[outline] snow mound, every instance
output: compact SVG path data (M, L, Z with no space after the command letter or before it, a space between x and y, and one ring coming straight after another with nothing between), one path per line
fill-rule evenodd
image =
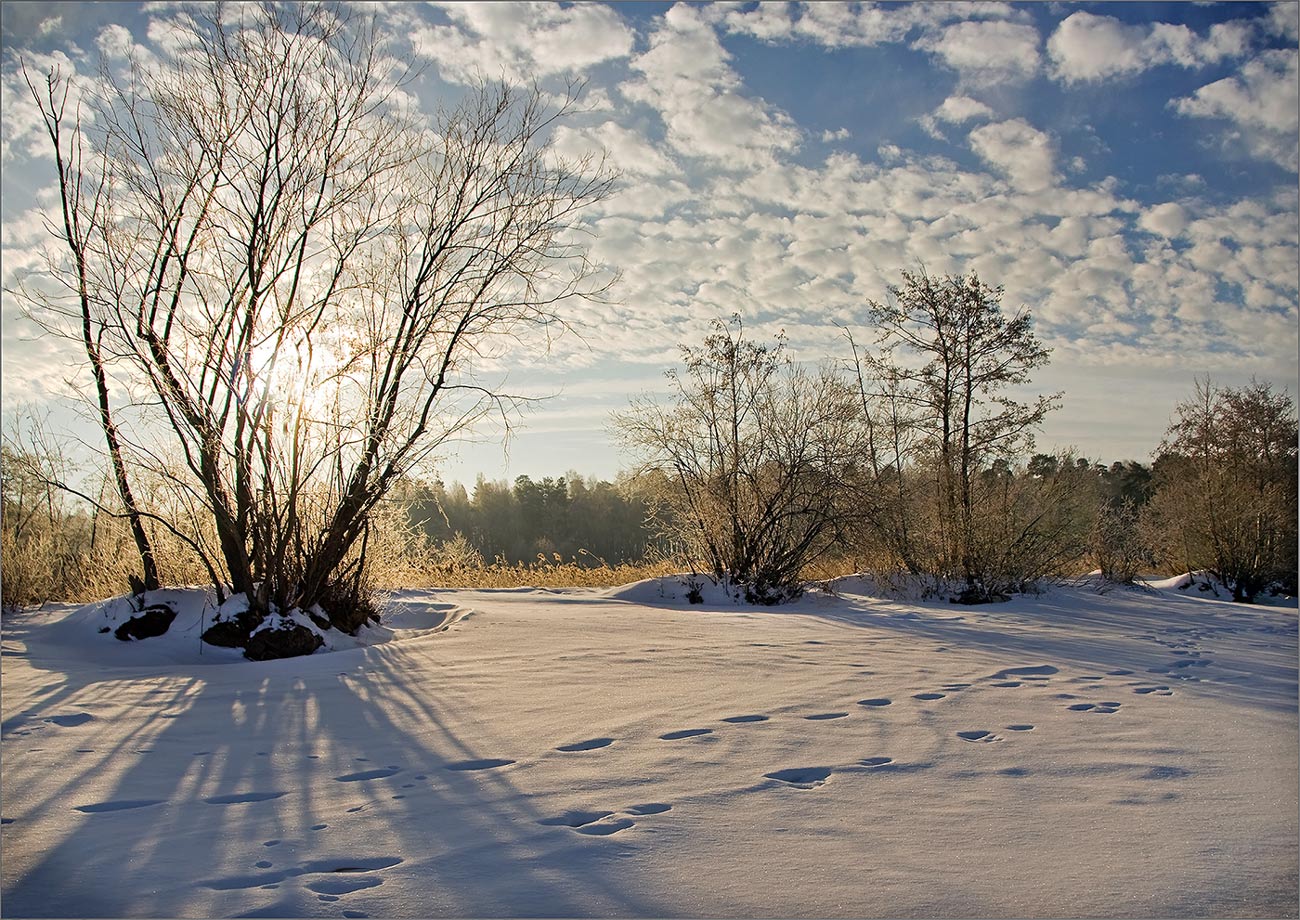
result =
M750 606L744 599L743 588L723 583L715 583L707 576L689 573L651 578L609 589L605 596L611 599L649 606L689 607L695 605L701 605L707 608Z
M48 640L78 657L103 663L136 666L166 664L208 665L247 661L240 649L219 647L201 641L200 636L219 617L231 618L246 602L240 597L231 598L219 606L211 588L187 587L145 592L141 603L131 596L121 596L69 609L60 617L54 610ZM354 637L334 629L320 630L304 612L296 610L268 617L256 631L299 624L325 640L315 655L344 651L412 639L442 631L471 615L470 609L440 601L433 591L408 589L392 593L382 605L381 624L362 627ZM165 607L177 614L165 633L145 639L118 639L117 629L151 607Z
M1149 579L1142 582L1152 589L1163 591L1174 591L1191 596L1200 594L1210 598L1223 599L1231 599L1234 593L1218 577L1207 571L1200 570L1162 579ZM1297 598L1286 594L1261 591L1254 600L1254 605L1261 606L1292 608L1297 607Z

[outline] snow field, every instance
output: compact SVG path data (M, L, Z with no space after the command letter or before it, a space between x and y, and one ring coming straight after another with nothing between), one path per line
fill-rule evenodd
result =
M187 607L166 637L126 644L94 631L103 610L65 608L6 617L3 655L3 911L6 916L1296 916L1297 880L1296 614L1166 591L1095 591L1076 587L980 608L880 600L851 580L785 608L737 607L717 591L691 607L671 583L649 582L614 590L405 591L392 598L384 626L343 651L256 665L205 648L200 667Z

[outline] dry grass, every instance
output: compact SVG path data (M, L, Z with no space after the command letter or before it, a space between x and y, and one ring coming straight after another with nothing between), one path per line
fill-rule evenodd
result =
M530 564L508 563L500 559L491 564L476 566L454 565L433 565L416 569L408 568L398 574L390 570L374 578L375 586L382 589L409 587L481 588L545 587L550 588L577 587L614 587L649 578L671 575L683 571L683 565L665 560L632 564L611 565L598 559L595 564L580 561L576 556L565 562L557 557L552 559L541 559Z
M7 531L0 540L0 591L4 607L38 607L50 602L71 602L86 603L123 594L129 591L129 575L139 573L140 566L136 548L124 526L117 522L102 522L94 542L74 526L30 528L17 538ZM163 531L153 534L153 547L162 583L170 585L202 584L210 581L206 571L183 544Z
M401 528L381 529L368 544L368 584L381 592L411 587L476 588L519 588L613 587L689 571L689 564L679 559L658 559L612 564L584 550L566 560L558 554L540 555L530 563L512 563L500 558L487 564L462 538L434 545ZM134 545L121 521L102 522L98 538L92 545L85 535L37 530L18 540L4 539L1 565L5 605L34 606L50 601L88 602L128 592L128 574L139 570ZM171 585L208 583L206 571L188 549L163 531L153 535L163 583ZM809 566L803 577L810 581L823 581L858 570L850 559L833 559Z

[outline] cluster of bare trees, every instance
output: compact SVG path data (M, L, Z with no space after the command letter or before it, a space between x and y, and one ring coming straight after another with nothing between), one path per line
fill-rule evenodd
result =
M250 605L236 623L218 623L208 639L240 646L272 611L310 610L319 627L353 631L372 614L364 588L364 551L372 511L389 489L453 435L493 412L508 413L514 402L480 371L518 337L547 332L568 300L600 296L610 280L587 260L579 236L581 211L606 196L612 178L600 162L565 162L549 148L550 127L575 101L546 106L540 93L482 84L457 107L426 120L404 91L412 74L388 52L372 21L333 4L236 4L197 8L176 21L182 32L163 55L137 48L126 67L105 67L98 79L77 85L56 70L28 82L44 120L57 171L62 216L49 230L65 244L45 275L22 290L32 317L83 346L117 493L117 512L129 521L141 564L140 589L158 586L153 542L160 529L187 543L220 591L247 596ZM166 486L168 513L141 501L133 482L144 476Z
M922 272L907 272L887 303L870 302L868 314L879 336L874 348L864 353L849 332L851 375L829 365L812 372L784 361L783 343L760 345L744 340L739 317L728 326L718 323L701 348L683 347L684 373L669 372L676 399L669 406L642 399L616 420L623 442L639 456L641 473L659 476L659 524L683 536L689 553L715 579L730 579L752 599L775 601L797 592L802 572L818 559L856 545L910 573L946 584L960 582L960 598L973 602L1029 584L1059 563L1060 503L1069 490L1009 476L1009 462L1032 445L1032 430L1056 401L1052 396L1025 405L1005 396L1005 388L1028 381L1030 371L1046 361L1048 352L1034 338L1028 313L1008 318L1000 311L1001 290L989 288L974 275L933 278Z
M1297 575L1297 420L1293 399L1258 381L1241 388L1218 387L1207 381L1198 381L1193 397L1179 405L1160 449L1160 459L1155 468L1155 492L1144 520L1154 552L1182 571L1207 570L1239 601L1249 601L1277 582L1294 594Z
M744 340L740 319L716 327L702 347L683 347L684 371L669 372L674 397L668 405L641 398L615 421L623 442L638 457L640 474L655 487L655 522L661 533L677 537L694 566L753 600L775 602L796 593L813 564L826 559L903 578L961 603L980 603L1031 589L1046 576L1078 574L1093 565L1109 583L1128 583L1151 569L1210 572L1239 600L1250 600L1267 587L1296 588L1296 421L1293 401L1263 383L1236 390L1198 384L1196 399L1180 406L1152 471L1136 463L1102 467L1071 455L1031 455L1034 432L1061 393L1018 402L1008 391L1025 385L1050 354L1034 336L1029 313L1004 314L1001 289L988 287L976 275L933 277L906 270L886 303L870 302L867 313L877 338L864 348L845 330L851 358L844 368L799 369L783 359L783 342L763 346Z

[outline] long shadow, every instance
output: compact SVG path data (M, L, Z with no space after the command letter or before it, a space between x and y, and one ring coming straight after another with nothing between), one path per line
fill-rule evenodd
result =
M129 728L93 721L66 730L82 732L88 752L58 763L58 780L21 769L22 748L33 735L5 739L4 804L4 851L22 871L5 871L3 916L339 916L345 908L353 916L521 916L654 915L656 907L632 894L616 868L623 841L573 836L567 828L546 827L509 765L496 769L447 769L451 766L496 757L524 762L544 752L479 748L457 735L449 715L473 704L453 686L437 684L426 645L437 637L294 660L205 666L184 674L179 666L100 670L42 653L36 629L28 633L27 663L51 679L15 720L16 728L45 718L70 702L107 711L126 706ZM475 733L497 745L489 726ZM510 714L483 712L484 720Z

